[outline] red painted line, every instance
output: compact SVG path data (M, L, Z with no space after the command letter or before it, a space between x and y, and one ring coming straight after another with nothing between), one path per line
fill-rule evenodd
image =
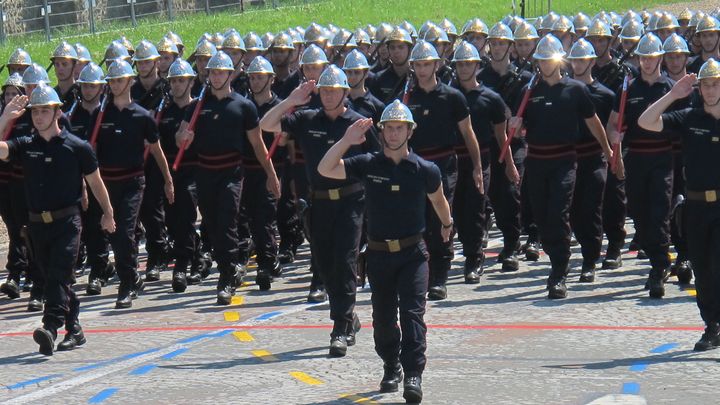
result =
M626 326L592 325L534 324L493 324L473 325L429 324L428 329L449 330L578 330L611 331L701 331L705 328L698 326ZM220 325L177 326L169 327L149 327L114 329L84 329L85 334L113 334L147 332L207 331L226 330L276 330L331 329L333 325L321 324L314 325L266 325L244 326ZM30 336L32 332L22 332L0 333L0 337ZM372 324L365 324L364 328L371 328Z

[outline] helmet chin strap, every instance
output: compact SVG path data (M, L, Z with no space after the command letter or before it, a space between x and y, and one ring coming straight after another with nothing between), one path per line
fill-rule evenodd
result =
M493 56L492 50L489 55L490 59L496 62L499 62L505 60L505 59L508 55L510 51L511 47L509 44L503 56L499 59L495 59Z
M717 32L718 36L718 37L714 46L709 50L705 49L706 48L702 45L702 41L700 44L703 52L706 53L711 53L718 49L718 45L720 44L720 32Z
M213 90L218 91L222 90L226 86L232 75L231 71L221 86L216 88L213 84L212 86L212 81L210 81L210 86L211 86Z
M359 87L364 81L367 77L368 73L368 70L365 70L365 71L362 78L354 85L350 86L352 88L350 89L355 89Z
M271 79L272 75L266 75L268 76L263 86L260 91L256 92L255 93L252 89L252 86L250 86L250 92L253 94L260 94L264 92L266 90L270 83L270 77Z
M63 78L58 77L59 82L60 81L64 81L68 80L73 76L73 72L75 67L77 63L78 62L74 61L73 60L72 67L69 74ZM57 70L56 71L57 73Z
M96 95L91 98L87 99L83 94L82 91L80 92L82 101L88 103L92 102L97 99L99 99L100 95L102 94L103 90L102 86L101 86L96 94Z
M560 64L558 63L557 65L552 71L549 75L546 75L542 68L538 64L538 67L539 71L543 78L543 79L547 79L551 77L556 75L560 68Z
M466 77L461 77L459 73L456 74L460 82L463 82L471 80L472 78L477 76L478 68L478 62L475 62L475 67L472 72L471 74ZM456 71L457 72L457 68Z
M328 110L329 111L333 111L341 107L344 103L347 96L347 92L349 92L345 89L343 89L343 97L342 97L340 102L333 108Z
M145 79L149 78L152 74L152 73L155 68L156 70L157 64L156 60L153 60L153 65L152 67L147 74L143 76L144 75L139 76L142 78L140 79Z
M409 140L410 136L410 134L408 134L403 142L398 146L394 148L389 146L389 144L385 141L385 137L383 134L382 138L382 142L384 147L392 151L396 151L400 149L405 145L406 145Z
M585 76L585 75L591 68L593 64L592 63L588 63L588 65L582 73L576 75L576 77L580 77Z
M718 97L718 100L714 103L711 104L707 102L704 96L701 88L698 88L699 92L703 100L703 104L706 106L710 107L714 107L720 104L720 97Z
M676 71L672 71L668 66L666 66L667 70L671 75L676 76L680 75L685 68L688 58L686 55L685 58L683 65Z
M49 124L44 128L43 129L37 128L38 132L44 132L50 129L56 122L56 120L54 119L52 120L51 120ZM57 111L57 106L53 112L54 115Z

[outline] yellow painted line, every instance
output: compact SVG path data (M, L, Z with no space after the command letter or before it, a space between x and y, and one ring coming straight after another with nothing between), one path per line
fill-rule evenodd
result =
M244 304L244 296L233 296L231 300L231 305L240 305Z
M253 283L245 281L243 281L241 285L241 287L247 287L253 285Z
M224 314L225 321L231 322L235 322L240 320L240 316L239 312L233 311L225 311Z
M324 384L323 382L306 374L306 373L298 371L294 371L289 373L290 375L300 381L309 385L320 385Z
M237 331L232 333L233 335L238 341L243 342L249 342L254 341L254 337L248 332L244 331Z
M363 403L374 404L378 403L378 402L371 399L354 394L344 394L340 396L341 399L345 399L346 400L351 401L354 403Z
M251 264L246 267L249 269L254 269L258 267L257 264Z
M695 297L697 294L697 292L695 288L685 288L684 291L689 295Z
M254 350L250 352L255 356L260 358L265 361L269 362L273 361L277 361L278 359L269 352L265 350Z

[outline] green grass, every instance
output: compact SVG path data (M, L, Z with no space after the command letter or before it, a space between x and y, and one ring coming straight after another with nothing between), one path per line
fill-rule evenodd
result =
M90 49L96 62L100 60L107 44L121 35L126 35L135 45L143 38L156 42L170 29L181 35L187 47L192 48L198 37L204 32L224 31L232 27L244 34L251 30L260 33L268 31L277 32L291 26L306 26L313 21L323 24L332 23L338 26L350 28L383 22L398 23L406 19L419 28L425 20L439 20L446 17L453 21L459 29L470 17L481 17L489 26L511 12L511 0L449 0L439 1L417 0L319 0L306 2L302 0L279 0L283 6L279 9L253 9L240 15L238 10L208 15L203 13L179 15L172 22L150 18L140 20L137 28L132 28L129 22L97 25L98 34L93 35L76 30L54 32L51 42L46 42L43 35L31 35L10 37L5 45L0 48L0 63L4 63L16 47L22 47L28 51L36 62L46 67L53 49L62 38L72 42L81 42ZM591 16L601 9L623 11L632 7L638 8L638 2L630 0L553 0L553 8L556 12L571 15L581 10ZM672 0L645 0L642 6L650 7L673 2ZM527 0L528 5L535 0Z

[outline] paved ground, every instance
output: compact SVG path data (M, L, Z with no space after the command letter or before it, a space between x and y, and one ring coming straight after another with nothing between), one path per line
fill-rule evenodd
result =
M309 279L306 251L270 292L259 292L253 284L240 289L231 307L216 307L214 292L217 273L200 286L190 286L184 295L171 293L169 271L160 282L151 283L130 310L113 310L117 283L104 289L102 296L88 297L81 293L81 319L89 342L83 348L48 358L38 354L30 332L39 325L40 315L25 313L26 294L19 300L0 299L0 383L6 387L1 399L13 403L147 403L345 404L403 402L401 394L378 394L377 387L383 368L373 349L369 291L358 292L358 311L363 324L356 344L344 359L327 358L330 328L327 304L311 306L304 302ZM578 284L578 269L572 272L568 300L548 301L544 287L548 263L544 256L538 263L523 263L518 274L500 274L498 264L488 268L480 285L463 285L458 258L450 283L448 300L429 304L427 316L429 363L424 377L425 403L480 404L694 403L698 404L718 403L715 377L720 369L717 352L695 353L691 350L702 329L691 286L682 288L672 279L665 300L650 300L643 288L648 265L628 253L622 270L600 272L595 284ZM497 239L493 239L489 251L497 253ZM84 291L85 276L77 287ZM572 265L579 267L577 251Z

